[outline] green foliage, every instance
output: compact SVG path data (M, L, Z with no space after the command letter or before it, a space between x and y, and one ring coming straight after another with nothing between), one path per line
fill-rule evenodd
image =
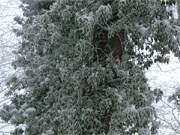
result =
M171 51L178 55L179 51L176 36L176 30L173 23L164 5L157 1L153 0L139 0L135 1L129 0L124 1L114 0L108 1L102 0L98 1L92 0L30 0L23 0L24 19L15 18L22 26L22 42L17 52L17 58L13 63L14 68L23 68L23 73L12 78L8 84L10 89L7 95L11 97L11 104L4 106L0 113L1 118L6 121L10 122L18 127L13 134L20 134L23 130L25 135L84 135L115 134L129 135L135 133L142 135L146 133L155 135L157 127L155 111L151 104L153 101L153 95L148 86L147 81L144 75L143 69L149 67L155 62L168 62L166 55ZM96 47L92 45L93 29L96 23L102 24L104 29L107 29L112 35L122 29L125 29L125 47L124 54L121 61L114 58L109 53L106 60L102 64L95 60L95 55ZM19 125L24 125L24 129L20 130Z

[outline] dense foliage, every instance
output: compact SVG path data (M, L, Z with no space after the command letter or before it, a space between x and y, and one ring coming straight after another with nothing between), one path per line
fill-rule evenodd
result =
M24 19L16 17L16 21L22 25L22 29L15 32L22 37L22 41L16 53L17 59L13 63L13 67L23 69L22 75L13 76L8 83L9 89L7 96L11 97L11 105L5 105L0 114L1 118L6 121L10 122L16 126L13 135L19 135L25 133L25 135L88 135L111 134L130 135L136 133L143 135L151 135L156 133L157 126L156 119L156 114L152 104L154 98L152 92L147 84L147 81L144 75L144 69L149 67L156 62L168 62L168 55L171 51L177 56L180 54L179 50L176 26L170 12L167 11L165 5L156 0L82 0L22 0L22 7L24 14ZM121 60L115 58L109 53L103 64L96 60L96 47L92 43L95 24L100 24L102 28L108 30L110 38L115 33L123 29L125 38L123 55Z

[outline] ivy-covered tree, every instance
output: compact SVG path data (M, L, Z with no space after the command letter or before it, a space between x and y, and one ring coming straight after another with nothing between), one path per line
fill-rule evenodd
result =
M24 133L26 135L100 135L104 134L121 135L131 135L137 133L140 135L151 135L156 133L157 128L156 117L156 113L152 105L154 97L147 83L147 80L144 75L144 69L149 68L154 62L168 62L168 55L171 51L177 56L179 56L179 50L176 26L173 19L163 3L161 1L153 0L85 0L22 0L22 6L24 14L24 18L16 18L17 22L23 26L17 33L23 39L16 53L17 58L13 63L14 68L21 68L23 71L21 75L13 76L8 83L9 89L7 96L11 97L11 104L4 106L0 113L2 119L15 125L14 135L19 135Z

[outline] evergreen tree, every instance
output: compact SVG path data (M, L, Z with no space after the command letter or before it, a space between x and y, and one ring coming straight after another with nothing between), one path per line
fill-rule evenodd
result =
M137 133L141 135L155 134L157 129L156 114L152 104L154 98L152 92L147 84L147 80L144 75L144 70L156 62L168 62L168 55L171 51L177 56L179 56L179 50L176 26L175 26L173 18L164 5L160 1L152 0L98 0L22 0L22 6L25 18L16 18L17 22L22 25L21 35L22 41L16 54L17 58L13 63L13 67L23 69L23 73L12 77L8 83L9 89L7 96L11 97L11 104L4 106L0 113L2 119L13 124L17 127L14 131L14 135L19 135L24 133L26 135L92 135L111 134L129 135ZM120 55L116 54L116 45L121 46ZM107 40L104 43L103 39Z
M176 0L177 7L178 17L178 23L180 26L180 1L178 0Z

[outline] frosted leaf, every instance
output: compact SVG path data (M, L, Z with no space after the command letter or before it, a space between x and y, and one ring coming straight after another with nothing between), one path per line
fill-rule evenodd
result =
M87 108L86 111L88 112L92 112L95 111L91 108Z
M141 129L140 130L138 134L143 135L151 135L151 133L149 129L143 128Z
M120 0L120 2L126 2L126 0Z
M23 117L22 119L21 114L17 113L13 115L10 120L11 123L19 123L17 122L22 121Z
M47 130L46 133L42 133L41 135L53 135L55 133L51 130Z
M104 25L102 24L106 24L108 20L112 17L112 9L110 5L105 6L103 5L102 4L96 12L97 20L98 23Z
M45 78L45 82L47 82L51 80L49 78Z
M136 25L136 27L137 27L139 32L142 34L146 34L146 33L148 30L148 28L147 28L142 25Z
M36 111L36 109L32 107L31 107L27 109L26 108L26 113L30 114Z
M26 103L25 103L21 106L22 108L23 109L27 108L28 104Z
M30 116L26 113L24 113L21 115L25 118L29 117Z

